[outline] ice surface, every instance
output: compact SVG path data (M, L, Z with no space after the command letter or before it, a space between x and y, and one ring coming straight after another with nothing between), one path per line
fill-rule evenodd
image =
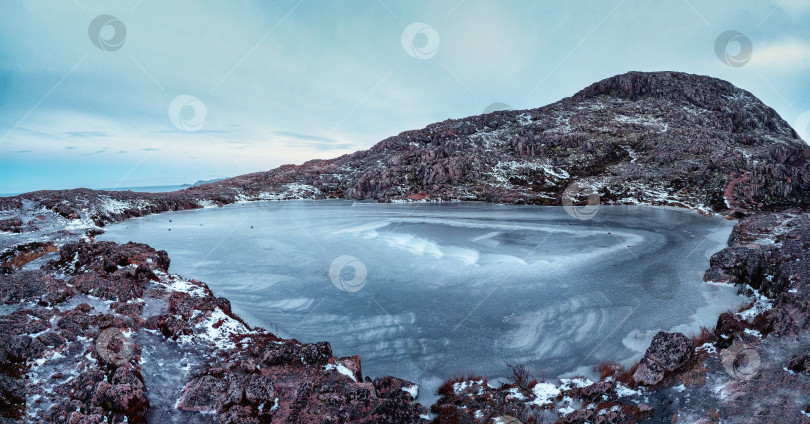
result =
M508 206L477 203L443 203L383 204L342 201L286 201L282 207L263 208L260 202L161 214L110 225L99 239L143 242L170 252L173 273L206 282L216 295L231 299L234 311L251 324L303 342L331 341L335 356L361 355L364 376L396 375L421 386L420 400L428 404L439 383L447 377L473 374L495 379L512 375L506 364L526 364L537 378L551 378L585 370L604 361L629 363L640 358L657 330L697 333L700 326L712 326L719 312L738 308L746 299L736 296L734 287L701 282L711 254L723 248L734 223L684 210L638 206L602 206L591 221L575 220L558 207ZM344 254L358 259L366 275L351 265L337 270L338 282L330 280L330 264ZM341 290L341 279L353 284Z

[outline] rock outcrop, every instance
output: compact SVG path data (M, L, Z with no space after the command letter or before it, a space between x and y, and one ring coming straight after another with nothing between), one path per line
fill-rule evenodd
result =
M675 333L659 332L653 338L649 347L640 362L638 367L633 375L633 379L635 383L645 385L654 385L660 382L666 374L674 371L681 367L694 357L694 346L692 341L682 333Z
M181 411L210 414L222 423L299 422L423 423L428 410L394 390L415 385L396 378L363 381L359 358L334 358L329 343L304 344L297 341L281 339L262 329L252 329L232 312L228 300L215 297L205 284L181 279L168 273L170 261L166 253L138 243L120 244L84 240L63 245L57 257L35 271L16 271L0 277L0 298L7 307L17 307L11 314L0 316L0 416L31 422L134 422L161 421L166 412L152 407L148 393L167 389L149 385L144 375L161 380L164 372L179 372L182 378L170 392L169 404ZM173 355L182 354L188 366L174 370L156 369L157 365L173 358L145 354L141 339L168 346Z

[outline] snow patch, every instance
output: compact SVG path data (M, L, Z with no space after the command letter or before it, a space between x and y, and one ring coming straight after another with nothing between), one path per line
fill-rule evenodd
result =
M132 208L132 204L128 202L121 201L105 195L100 195L98 196L100 203L98 209L98 211L104 214L109 215L121 214L127 210Z
M640 391L634 390L630 388L619 382L617 382L615 388L618 397L622 397L639 396L643 394Z
M751 307L743 311L736 314L738 318L748 322L752 320L758 315L772 308L774 302L770 299L763 295L758 291L754 290L754 302Z
M542 382L536 384L532 389L535 399L530 403L535 404L540 406L553 403L556 398L561 392L560 388L553 384L546 382Z
M631 117L624 115L616 115L614 118L615 121L626 124L632 124L652 127L662 133L668 131L668 123L663 120L662 118L645 115Z
M508 394L506 395L507 400L512 399L516 400L521 401L525 400L526 398L521 392L519 388L515 387L510 389Z
M354 373L341 363L336 364L328 364L324 367L326 371L330 371L335 370L341 374L347 376L353 380L353 381L358 382L354 375Z
M203 322L196 327L201 331L196 332L195 336L205 342L215 346L219 349L236 349L236 344L230 339L235 335L247 334L249 331L245 325L233 318L227 315L221 308L217 307L211 313L209 317ZM177 340L180 340L188 336L182 336ZM183 342L191 342L191 340L183 340Z
M418 395L419 389L418 385L414 385L407 387L403 387L402 390L403 391L410 394L413 399L416 399Z
M475 385L484 385L484 380L482 379L477 381L466 381L455 383L453 385L453 390L455 394L459 394L467 389L471 388Z

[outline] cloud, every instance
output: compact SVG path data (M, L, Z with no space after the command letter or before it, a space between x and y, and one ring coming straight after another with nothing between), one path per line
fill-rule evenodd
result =
M323 143L300 141L296 141L292 140L287 142L288 145L292 147L302 147L315 150L322 151L352 151L357 150L361 147L353 143Z
M278 143L291 148L304 149L309 149L321 152L336 151L343 152L359 150L364 147L355 143L331 137L288 131L277 131L273 133L279 136Z
M784 10L789 13L799 13L810 12L810 3L806 0L775 0L778 7Z
M65 133L70 137L81 138L92 138L107 137L111 137L107 132L99 131L69 131Z
M288 131L278 131L274 133L281 136L294 138L302 140L316 141L321 142L327 143L338 142L333 138L320 136L300 133Z
M239 150L254 148L256 144L238 141L229 141L225 143L230 149Z
M779 72L795 72L810 69L810 42L799 39L789 39L778 42L760 45L755 45L753 53L749 64L754 67L766 69Z

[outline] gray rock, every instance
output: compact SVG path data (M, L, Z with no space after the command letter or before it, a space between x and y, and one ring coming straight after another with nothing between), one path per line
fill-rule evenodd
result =
M654 336L651 343L633 376L633 380L638 384L649 385L654 385L660 382L668 372L674 371L682 366L687 362L694 357L694 345L691 339L680 333L669 333L661 331Z

